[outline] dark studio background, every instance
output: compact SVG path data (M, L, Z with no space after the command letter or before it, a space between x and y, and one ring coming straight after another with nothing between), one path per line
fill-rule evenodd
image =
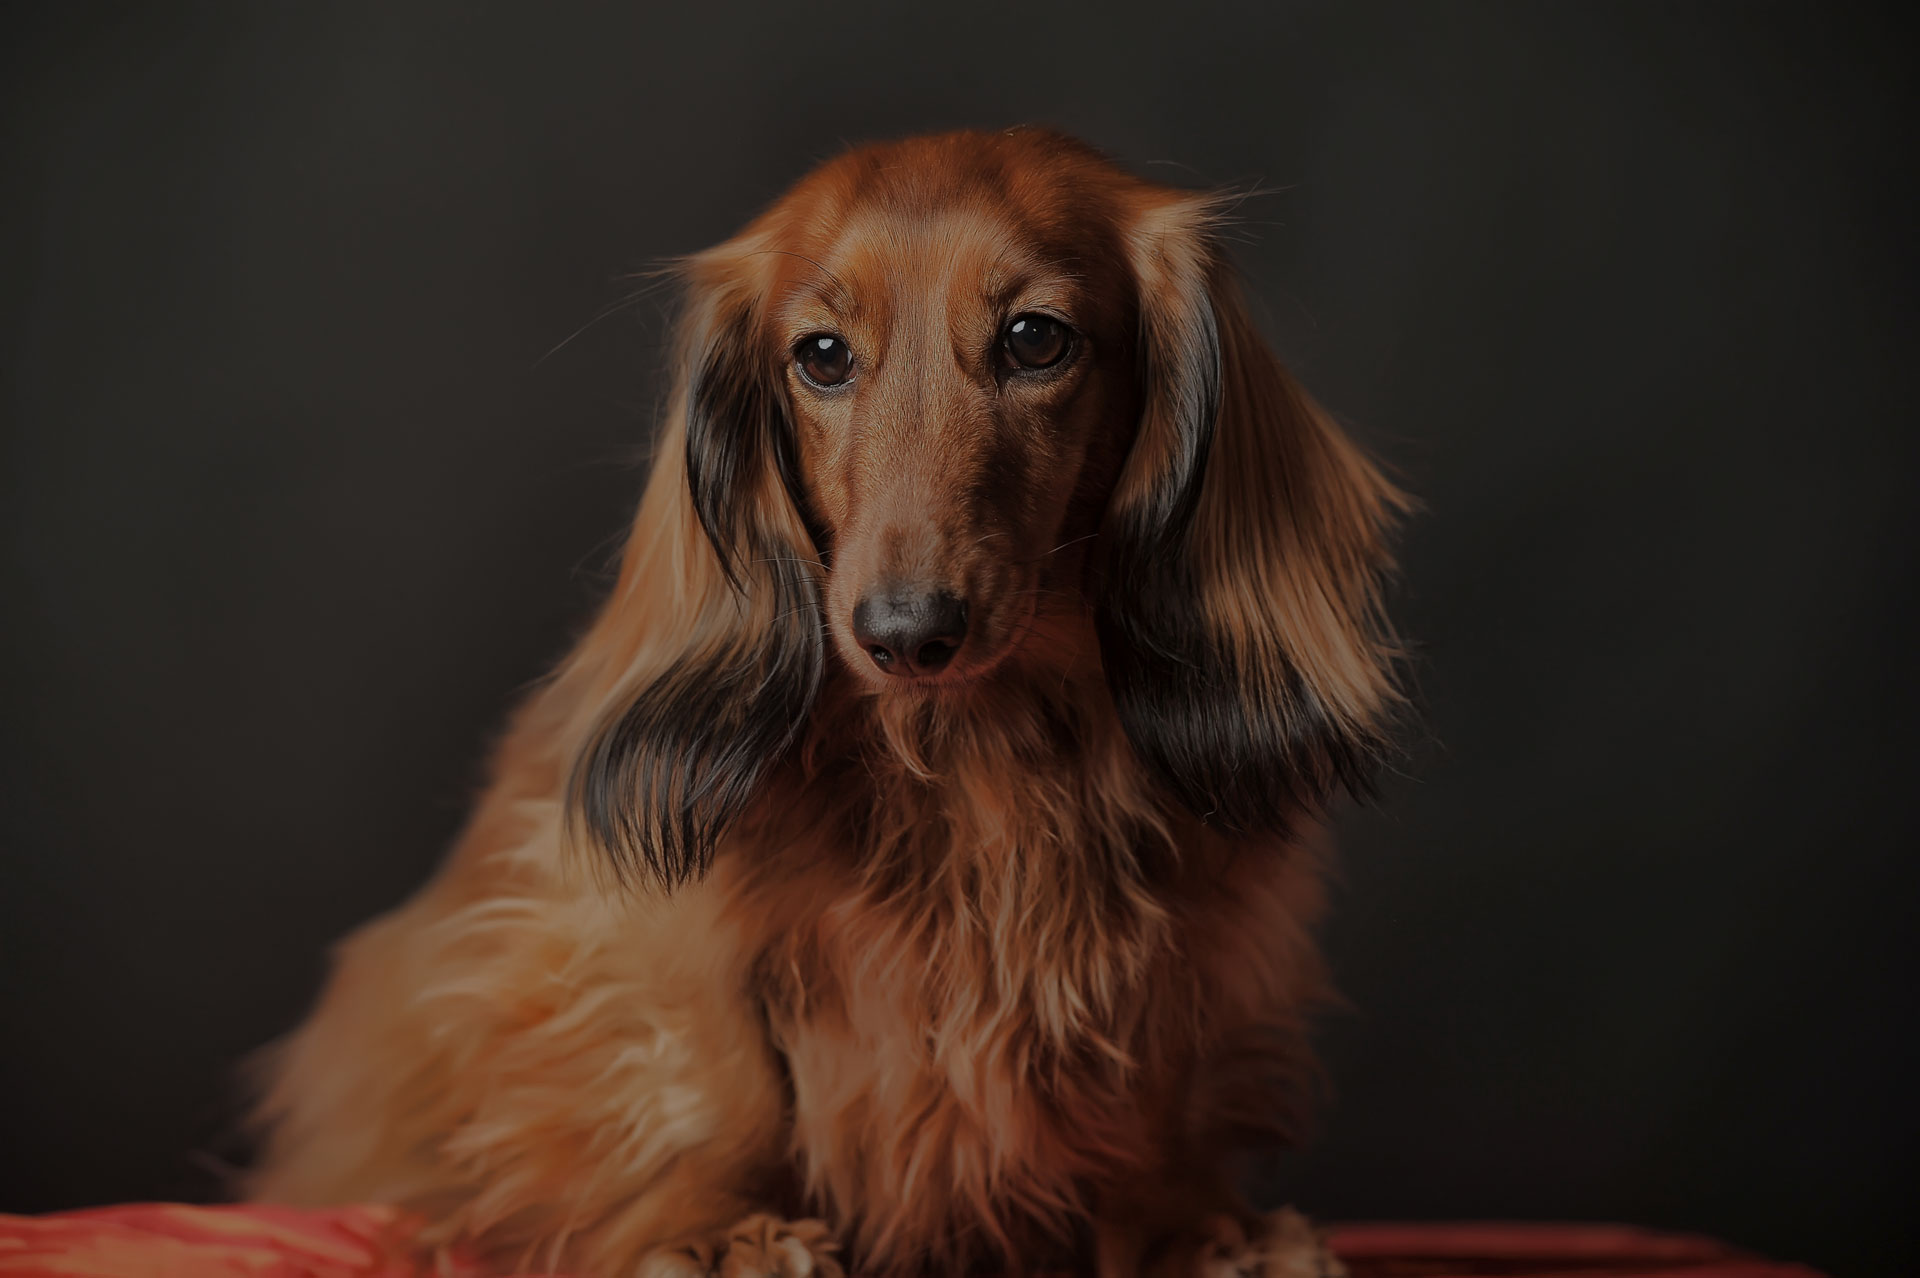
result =
M1010 6L279 7L8 10L4 58L5 756L0 929L0 1211L217 1193L238 1059L293 1024L315 991L328 943L423 881L461 819L489 734L589 612L635 496L661 378L661 298L586 326L652 260L717 242L839 142L963 124L1057 123L1170 181L1263 183L1240 259L1274 338L1312 390L1399 469L1428 509L1407 531L1398 617L1421 643L1426 730L1378 807L1343 819L1345 870L1327 940L1353 1009L1323 1035L1335 1091L1315 1145L1281 1165L1274 1186L1322 1217L1612 1218L1700 1231L1851 1274L1908 1269L1920 1175L1912 936L1917 883L1913 359L1916 335L1913 40L1899 9L1730 5L1026 5Z

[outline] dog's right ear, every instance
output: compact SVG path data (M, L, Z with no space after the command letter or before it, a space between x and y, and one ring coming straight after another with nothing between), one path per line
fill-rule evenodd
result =
M785 401L761 327L767 274L746 237L684 262L686 300L677 347L680 370L673 417L624 557L619 586L583 650L601 642L613 682L575 758L569 788L569 827L602 850L620 879L644 878L667 890L704 874L724 831L755 799L767 772L792 746L814 705L824 669L817 548L808 528Z

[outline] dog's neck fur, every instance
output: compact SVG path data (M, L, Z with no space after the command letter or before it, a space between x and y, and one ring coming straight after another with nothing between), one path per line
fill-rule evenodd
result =
M846 679L831 679L799 751L768 793L757 822L789 833L784 841L752 833L745 843L761 849L786 843L798 863L765 866L775 891L789 892L794 874L830 882L827 892L887 916L917 935L956 979L968 972L980 989L947 991L957 1011L1014 998L1031 1004L1058 1050L1083 1050L1091 1035L1109 1051L1120 1000L1166 940L1168 889L1190 851L1192 819L1170 812L1139 771L1095 661L1069 668L1010 665L974 685L932 697L862 694Z
M865 878L904 874L916 880L956 872L985 874L1017 862L1042 862L1053 876L1084 870L1117 885L1150 872L1172 856L1184 814L1173 811L1136 762L1103 679L1089 627L1068 650L1071 657L1042 660L1023 653L975 682L926 694L911 688L863 691L843 672L830 677L793 764L796 778L811 786L827 785L839 799Z

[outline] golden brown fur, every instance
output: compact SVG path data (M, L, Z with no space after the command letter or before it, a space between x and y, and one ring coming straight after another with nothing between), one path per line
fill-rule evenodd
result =
M1067 138L1026 130L920 139L848 153L812 174L732 241L686 262L680 382L611 598L570 657L516 714L488 792L441 874L410 903L350 937L314 1017L273 1056L259 1113L267 1138L254 1195L296 1202L402 1202L504 1261L611 1273L701 1271L751 1247L728 1231L757 1213L819 1216L852 1261L875 1272L1098 1263L1103 1273L1194 1272L1222 1213L1248 1224L1226 1180L1232 1151L1283 1129L1289 1089L1307 1065L1300 1031L1325 985L1309 932L1320 905L1317 814L1334 786L1361 781L1395 697L1376 589L1397 494L1286 375L1246 318L1215 240L1216 201L1135 180ZM935 574L966 594L973 619L955 664L937 679L906 681L878 673L844 620L862 589L886 574ZM1040 308L1069 320L1080 344L1048 375L994 372L995 337L1012 312ZM844 336L860 369L845 389L818 392L791 367L795 341L822 330ZM762 1223L761 1253L827 1256L820 1239Z

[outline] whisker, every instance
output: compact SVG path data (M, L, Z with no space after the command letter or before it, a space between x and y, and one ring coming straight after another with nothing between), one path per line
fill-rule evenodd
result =
M1093 539L1099 536L1099 532L1095 531L1063 542L1051 549L1038 555L1023 558L1011 561L1018 563L1034 563L1049 557L1070 547Z
M1047 552L1043 557L1049 556L1075 544L1093 539L1099 535L1097 531L1064 542Z
M771 619L771 624L779 624L811 610L812 604L802 604L783 613L778 614ZM829 624L823 619L820 626L821 635L831 634Z
M649 283L615 302L609 304L534 361L532 367L537 368L585 333L608 318L641 302L656 290L657 284Z

